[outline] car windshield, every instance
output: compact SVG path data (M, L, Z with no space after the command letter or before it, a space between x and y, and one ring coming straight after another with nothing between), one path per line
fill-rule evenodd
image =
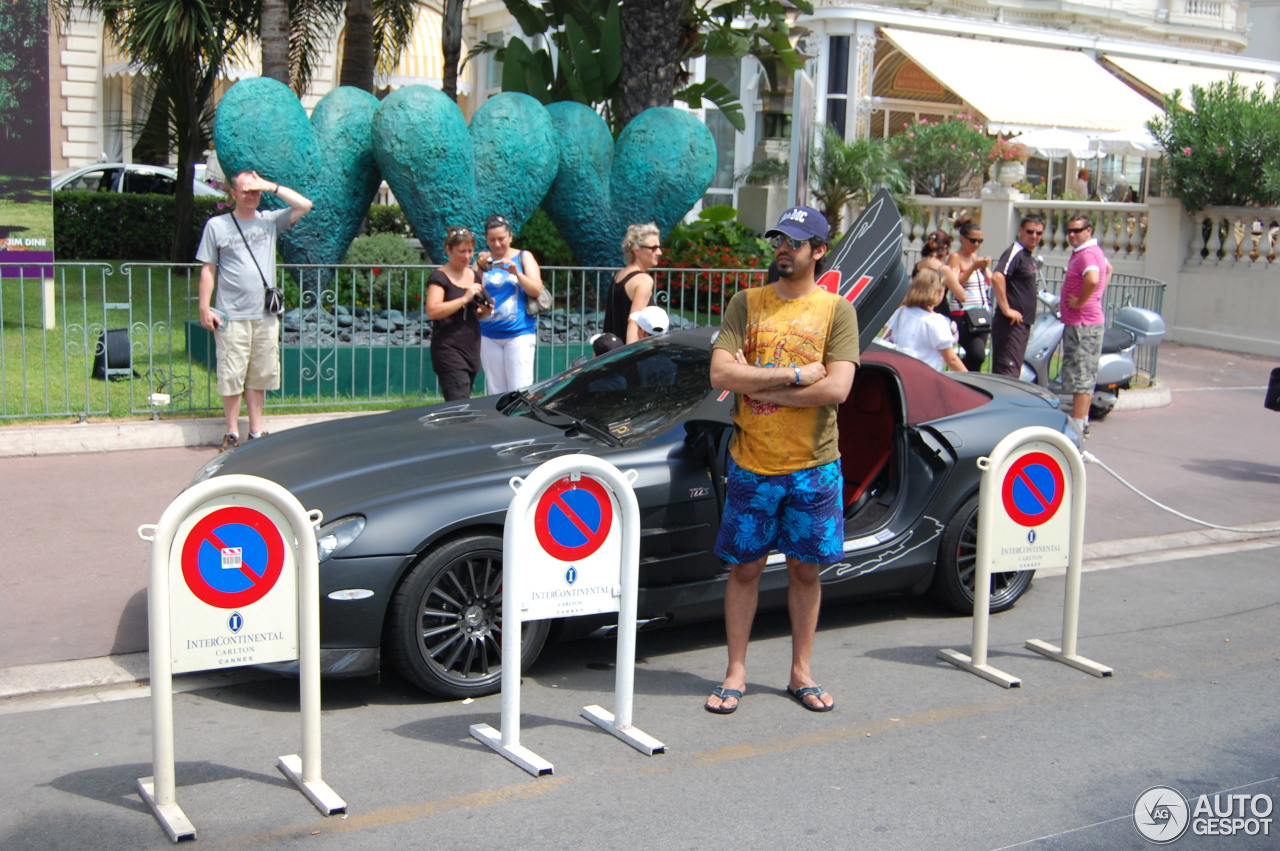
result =
M539 418L549 413L583 424L586 431L604 431L623 444L638 442L665 431L681 422L709 393L709 350L685 343L659 338L640 345L631 345L592 359L522 393L520 397L526 404L513 404L506 411L507 415Z

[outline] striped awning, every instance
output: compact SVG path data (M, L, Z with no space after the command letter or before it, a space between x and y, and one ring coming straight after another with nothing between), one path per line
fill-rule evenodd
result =
M1190 107L1190 91L1192 84L1205 88L1216 82L1226 82L1234 72L1239 83L1250 91L1262 82L1267 95L1271 95L1276 79L1266 73L1217 67L1125 57L1108 54L1102 58L1123 79L1128 81L1158 104L1162 104L1164 95L1180 90L1180 104L1185 107Z

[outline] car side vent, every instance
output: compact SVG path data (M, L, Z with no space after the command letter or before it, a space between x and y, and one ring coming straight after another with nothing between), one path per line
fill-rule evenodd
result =
M440 426L471 422L481 418L483 414L479 411L472 409L467 403L463 405L441 409L435 411L422 417L418 421L425 426Z
M560 441L552 442L541 442L530 439L495 446L498 456L517 456L523 461L536 461L571 453L578 451Z

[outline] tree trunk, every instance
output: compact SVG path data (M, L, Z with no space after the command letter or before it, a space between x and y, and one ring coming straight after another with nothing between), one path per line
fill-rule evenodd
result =
M442 89L452 100L457 101L458 68L461 52L462 16L464 0L444 0L442 23L442 48L443 56Z
M647 108L672 105L676 76L679 69L678 56L680 23L687 0L623 0L620 11L622 40L621 100L618 127L625 127L630 120Z
M191 263L194 258L194 236L193 232L194 208L194 193L193 188L194 164L202 153L202 133L194 120L189 127L178 133L177 144L178 159L174 209L174 232L170 260L174 263ZM200 115L197 92L191 91L174 91L176 97L187 97L186 109L174 109L177 114Z
M357 87L373 94L376 58L373 41L374 16L371 0L346 0L346 24L343 43L343 63L340 72L339 85Z
M288 0L261 0L261 12L259 38L261 45L262 76L290 85L290 25Z

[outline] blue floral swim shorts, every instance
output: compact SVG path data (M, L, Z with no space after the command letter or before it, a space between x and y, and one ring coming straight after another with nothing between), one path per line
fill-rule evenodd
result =
M793 559L819 565L835 563L843 558L844 527L842 470L840 460L782 475L762 475L740 468L731 458L729 462L726 503L715 552L724 563L735 564L753 562L776 550Z

